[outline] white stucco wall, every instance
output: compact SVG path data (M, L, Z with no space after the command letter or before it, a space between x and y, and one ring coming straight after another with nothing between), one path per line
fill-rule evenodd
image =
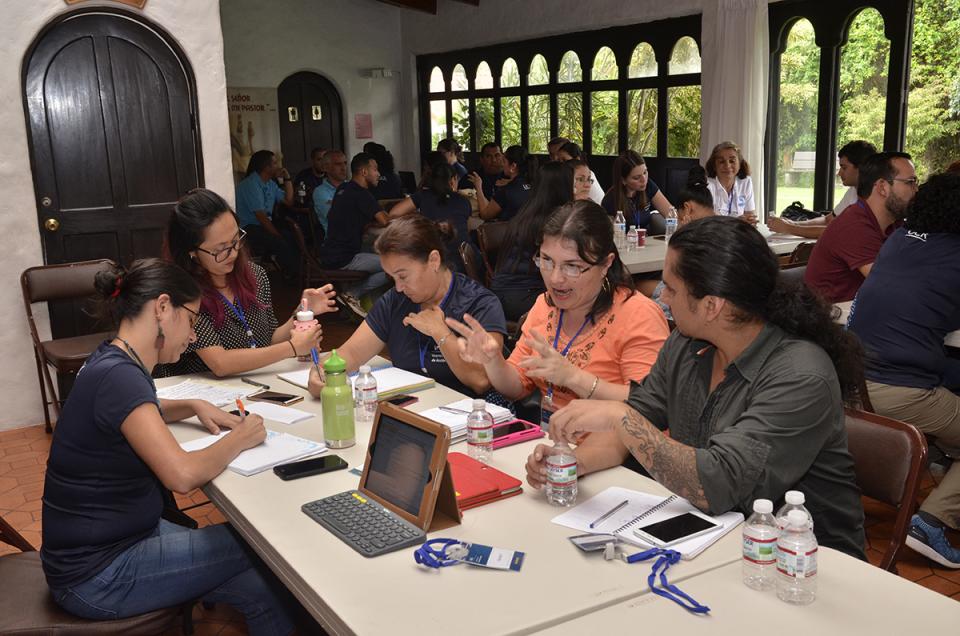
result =
M222 2L221 15L228 86L276 87L288 76L299 71L313 71L325 76L337 87L344 105L344 139L348 156L361 151L366 139L355 139L354 114L371 113L373 123L373 139L394 151L401 145L400 78L397 74L390 78L372 78L364 76L366 69L387 68L399 73L401 62L401 10L374 0L229 0Z
M19 275L26 268L43 262L34 191L31 175L25 118L22 100L21 69L26 51L40 30L56 16L74 9L60 0L31 0L27 2L6 0L3 4L3 17L0 28L0 93L7 97L0 105L0 137L5 151L0 162L0 178L5 192L0 208L3 224L0 242L4 273L0 278L0 320L5 327L0 333L0 350L4 355L0 377L0 430L41 423L43 418L35 365L19 287ZM193 68L198 91L199 118L206 186L232 196L232 191L223 53L218 0L151 0L141 13L179 43ZM79 6L120 6L109 2L86 2Z

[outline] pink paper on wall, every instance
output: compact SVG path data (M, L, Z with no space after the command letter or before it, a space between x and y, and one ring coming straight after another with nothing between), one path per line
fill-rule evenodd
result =
M358 139L369 139L373 137L372 128L372 115L368 113L355 114L355 137Z

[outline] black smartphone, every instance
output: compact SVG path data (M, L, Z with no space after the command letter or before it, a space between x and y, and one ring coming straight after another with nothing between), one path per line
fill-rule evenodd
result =
M303 396L272 391L263 391L249 396L248 399L255 401L262 401L287 406L297 403L303 400Z
M326 455L320 457L279 465L273 468L274 473L283 480L290 480L347 468L347 462L337 455Z
M654 545L665 547L700 535L717 529L721 526L697 514L688 512L633 530L636 536Z
M417 402L419 398L414 396L404 394L383 400L384 401L396 406L400 407L404 407Z
M521 432L533 427L529 424L521 421L515 421L515 422L503 425L493 427L493 435L494 439Z

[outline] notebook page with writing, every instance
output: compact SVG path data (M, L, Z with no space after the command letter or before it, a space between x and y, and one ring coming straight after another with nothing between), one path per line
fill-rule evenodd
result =
M242 475L249 476L269 469L274 466L327 451L325 444L302 438L286 433L281 433L267 429L267 438L262 444L242 452L228 465L229 469ZM181 444L182 449L189 452L198 451L211 445L231 432L227 430L217 435L209 435Z

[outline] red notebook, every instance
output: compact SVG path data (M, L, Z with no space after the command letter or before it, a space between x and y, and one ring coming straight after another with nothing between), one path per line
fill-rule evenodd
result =
M449 452L447 458L451 470L456 496L456 500L461 511L518 494L522 492L522 482L515 478L459 452Z

